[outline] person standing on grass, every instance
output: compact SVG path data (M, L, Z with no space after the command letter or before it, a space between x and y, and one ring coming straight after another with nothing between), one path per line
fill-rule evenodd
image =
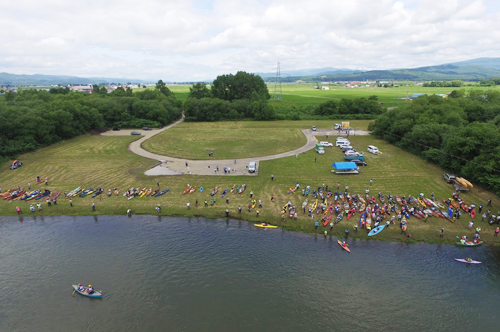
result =
M444 237L444 228L442 228L440 232L440 236L441 238Z
M92 203L92 211L95 212L96 210L96 208L95 203Z
M491 197L488 201L487 206L491 207L492 205L492 201Z
M190 207L190 202L187 202L187 208L189 211Z
M18 215L22 214L21 208L18 206L16 206L16 211Z
M500 231L500 227L498 227L495 229L494 236L498 236L498 234Z
M274 178L274 174L271 175L271 179L273 182Z
M373 181L374 180L370 179L370 185L372 185Z

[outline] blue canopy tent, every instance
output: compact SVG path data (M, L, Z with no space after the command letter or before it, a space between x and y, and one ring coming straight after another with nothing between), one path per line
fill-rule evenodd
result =
M338 170L347 170L356 169L358 168L356 164L353 162L335 162L337 163L333 163L332 166L333 167Z
M359 174L359 169L355 163L353 162L337 162L332 164L332 168L336 169L331 171L337 174Z

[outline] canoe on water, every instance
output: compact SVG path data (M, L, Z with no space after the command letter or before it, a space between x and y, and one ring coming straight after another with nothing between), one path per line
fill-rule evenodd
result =
M98 291L94 290L94 293L90 294L88 294L88 288L86 287L85 286L83 291L79 291L78 289L78 285L72 285L75 291L81 295L86 297L93 298L102 298L102 293Z
M468 264L482 264L480 263L482 262L473 260L461 259L455 258L456 261Z
M272 228L274 229L278 227L279 226L268 225L270 224L261 223L263 224L254 224L255 227L268 228Z
M348 248L347 243L344 247L342 244L342 241L338 240L338 243L341 247L343 249L350 253L350 249Z

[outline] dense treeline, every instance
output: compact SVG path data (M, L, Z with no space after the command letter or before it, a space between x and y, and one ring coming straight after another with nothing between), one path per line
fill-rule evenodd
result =
M332 116L336 116L350 114L350 115L365 114L373 115L374 116L382 113L383 109L375 99L376 98L370 99L365 98L347 99L344 98L339 101L333 100L328 101L317 106L314 112L317 115Z
M427 82L423 83L423 87L462 87L464 84L464 82L460 80L454 80L452 81L437 81Z
M136 93L120 88L110 93L85 94L77 92L70 92L65 89L55 89L50 91L22 90L16 93L7 93L5 98L0 99L0 157L13 157L21 153L32 151L40 147L49 145L64 139L68 139L89 131L114 126L130 127L157 126L170 123L180 118L182 111L182 106L169 91L161 91L161 85L160 89L143 91Z
M370 128L374 134L390 142L430 161L473 182L492 189L496 194L500 194L500 92L491 90L487 91L471 90L468 94L462 90L452 91L449 98L445 99L437 96L423 96L416 99L410 104L388 111L377 118Z

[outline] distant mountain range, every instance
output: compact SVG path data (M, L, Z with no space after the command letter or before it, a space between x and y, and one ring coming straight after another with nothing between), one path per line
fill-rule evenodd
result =
M24 85L47 86L54 85L81 85L107 83L149 83L148 81L134 79L116 78L81 77L57 75L44 75L40 74L28 75L21 75L6 73L0 73L0 85L11 85L15 86Z
M368 80L372 81L377 80L400 80L419 81L424 80L428 81L433 80L460 80L471 81L494 77L500 77L500 58L479 58L465 61L447 64L409 69L380 70L364 71L333 69L335 68L311 69L309 74L295 75L282 74L281 78L283 82L293 82L299 80L310 82L327 81L363 81ZM272 75L270 73L266 75L261 75L267 83L276 81L276 74Z
M327 67L328 68L305 69L284 71L280 74L282 82L294 82L298 80L309 82L338 81L359 81L392 80L396 81L405 80L413 81L450 80L460 80L471 81L494 77L500 77L500 58L480 58L470 60L440 65L406 69L379 70L365 71ZM119 78L108 78L64 76L46 75L37 74L33 75L20 75L5 73L0 73L0 85L35 85L39 86L91 84L108 83L157 83L143 80ZM274 82L276 78L276 73L257 73L267 82Z

